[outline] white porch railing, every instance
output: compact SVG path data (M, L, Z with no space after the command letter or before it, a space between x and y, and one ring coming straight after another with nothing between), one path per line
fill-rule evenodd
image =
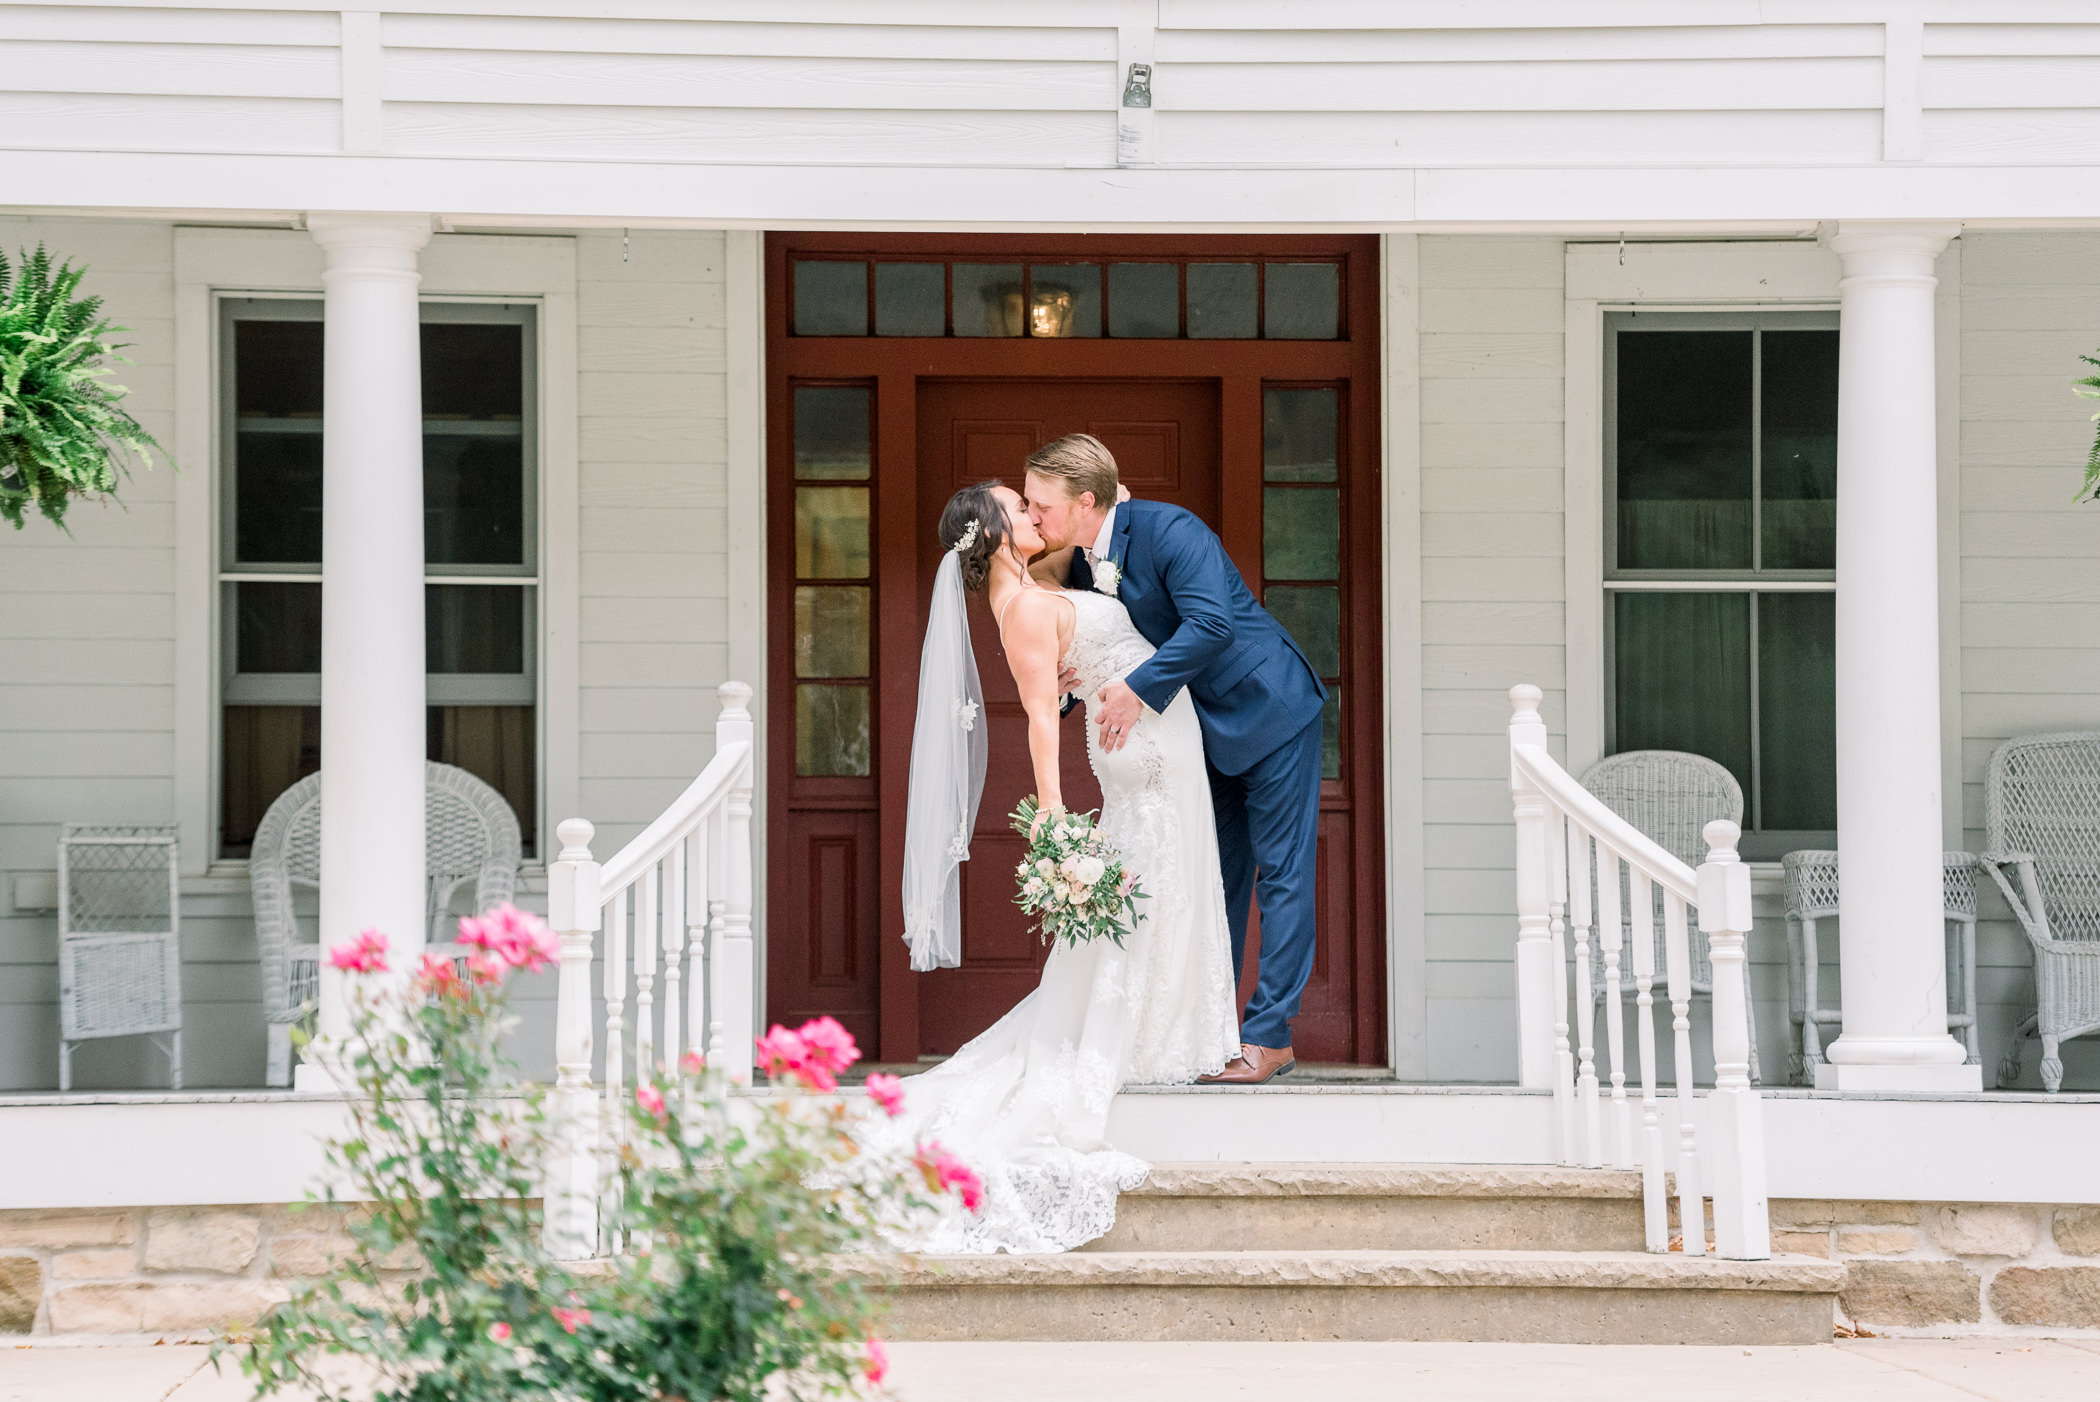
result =
M1553 1088L1555 1141L1563 1164L1643 1170L1646 1244L1650 1252L1668 1250L1667 1174L1674 1169L1684 1253L1705 1252L1705 1196L1710 1192L1717 1255L1758 1261L1771 1256L1761 1102L1749 1079L1744 946L1751 919L1749 870L1737 855L1738 826L1722 820L1704 828L1709 855L1696 872L1616 815L1550 756L1537 686L1511 688L1510 779L1515 812L1518 927L1516 955L1521 1085ZM1703 1098L1694 1086L1688 914L1695 907L1711 944L1714 1086ZM1657 1064L1654 1000L1657 892L1663 927L1678 1132L1674 1153L1666 1145ZM1640 1101L1639 1153L1627 1083L1622 970L1630 930ZM1601 943L1608 1092L1598 1073L1590 939ZM1702 1098L1708 1112L1706 1142L1701 1146L1695 1111Z
M599 1250L598 1203L626 1127L627 1070L640 1077L695 1050L737 1082L750 1082L754 1056L753 884L751 826L755 744L749 685L727 681L720 688L714 758L666 811L602 867L590 856L591 823L573 818L557 827L563 848L549 867L549 920L562 945L556 1037L557 1081L554 1099L558 1160L548 1199L548 1238L562 1258L583 1259ZM591 968L600 928L605 932L603 970L605 1071L601 1107L592 1084L594 1016Z

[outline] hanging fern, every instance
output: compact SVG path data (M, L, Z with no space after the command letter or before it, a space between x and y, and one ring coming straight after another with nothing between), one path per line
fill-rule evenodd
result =
M103 299L73 297L85 270L65 264L55 268L41 244L34 254L24 254L17 278L0 252L0 515L20 530L29 504L63 530L66 509L75 495L105 495L115 490L126 448L148 463L160 446L120 404L127 390L107 383L104 360L123 360L105 337L124 330L98 317Z
M2086 477L2082 488L2075 500L2100 500L2100 430L2096 430L2096 437L2085 465ZM2100 399L2100 373L2074 382L2074 391L2081 396L2091 399ZM2100 370L2100 358L2083 354L2079 359L2088 365ZM2092 421L2100 424L2100 414L2095 414Z

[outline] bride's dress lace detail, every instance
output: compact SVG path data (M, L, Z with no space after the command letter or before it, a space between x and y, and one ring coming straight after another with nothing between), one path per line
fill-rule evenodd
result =
M968 1215L951 1201L939 1220L912 1230L909 1245L933 1252L1063 1251L1105 1234L1114 1224L1117 1195L1142 1183L1148 1165L1107 1145L1106 1122L1114 1095L1125 1084L1181 1084L1222 1068L1240 1049L1221 876L1198 718L1185 692L1163 714L1145 711L1119 751L1103 753L1096 737L1100 687L1142 664L1153 652L1118 601L1103 595L1073 591L1074 635L1064 660L1078 675L1075 691L1087 706L1089 758L1104 794L1099 829L1116 841L1147 895L1123 947L1108 941L1052 949L1037 989L938 1068L906 1081L905 1116L869 1129L883 1141L939 1140L975 1167L987 1184L981 1213Z

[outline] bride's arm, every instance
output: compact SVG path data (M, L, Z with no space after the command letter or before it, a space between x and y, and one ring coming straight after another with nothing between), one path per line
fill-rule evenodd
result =
M1044 813L1063 809L1059 761L1059 694L1057 689L1060 611L1072 605L1050 593L1029 591L1013 603L1005 628L1004 647L1028 722L1028 742L1035 775L1037 805Z
M1075 548L1067 547L1037 556L1029 565L1030 575L1039 582L1055 588L1063 588L1069 583L1071 563Z

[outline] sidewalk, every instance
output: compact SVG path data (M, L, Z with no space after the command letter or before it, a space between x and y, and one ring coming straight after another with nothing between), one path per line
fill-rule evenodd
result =
M1135 1344L894 1344L890 1393L900 1402L1125 1402L1228 1402L1232 1399L1334 1402L1437 1402L1623 1401L1636 1390L1723 1402L1944 1402L2089 1402L2100 1395L2100 1342L2036 1340L1861 1340L1826 1347L1745 1349L1501 1344ZM239 1402L251 1395L245 1378L213 1373L200 1346L99 1348L49 1345L0 1351L0 1402Z

